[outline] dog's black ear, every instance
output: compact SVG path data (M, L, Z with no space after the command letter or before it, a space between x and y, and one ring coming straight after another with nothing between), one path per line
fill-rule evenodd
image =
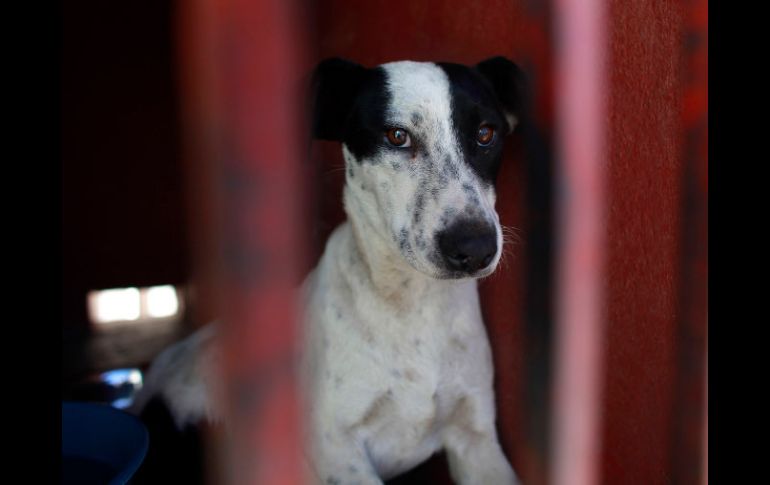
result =
M359 64L340 58L329 58L319 63L315 70L312 83L313 88L312 128L313 136L320 139L336 141L342 141L343 132L346 120L350 113L356 96L365 78L367 69Z
M525 114L527 97L527 83L525 74L515 63L504 57L498 56L483 61L476 65L476 69L489 81L504 110L510 134Z

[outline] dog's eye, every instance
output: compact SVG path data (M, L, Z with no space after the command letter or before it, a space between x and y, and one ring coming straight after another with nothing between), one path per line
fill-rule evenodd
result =
M477 135L477 141L478 145L483 146L487 146L491 144L494 138L495 132L494 128L489 125L482 125L478 128Z
M409 134L406 130L399 128L392 128L386 132L386 138L389 143L394 146L403 148L411 146L411 140Z

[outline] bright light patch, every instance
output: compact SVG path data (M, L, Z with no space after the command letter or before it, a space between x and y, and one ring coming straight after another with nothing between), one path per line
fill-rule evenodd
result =
M101 374L102 380L112 386L117 387L127 383L129 383L137 389L141 388L143 381L141 372L137 369L118 369L110 371Z
M131 396L127 398L120 398L115 400L110 404L114 407L121 410L126 409L132 405L134 400Z
M138 288L121 288L98 291L89 293L88 297L89 303L89 308L93 319L97 322L128 321L140 319L141 311L141 305L140 292Z
M141 371L135 368L127 368L123 369L116 369L105 372L101 374L101 378L102 382L112 387L114 392L120 394L111 403L112 406L121 409L127 409L133 402L134 396L142 387L143 383L143 379Z
M122 288L93 291L88 294L88 302L89 314L92 322L99 324L114 322L131 322L136 324L177 317L180 313L182 306L179 296L179 290L170 284L150 287L140 288Z
M154 318L161 318L173 316L178 312L179 306L176 289L170 285L151 287L146 289L146 305L147 316Z

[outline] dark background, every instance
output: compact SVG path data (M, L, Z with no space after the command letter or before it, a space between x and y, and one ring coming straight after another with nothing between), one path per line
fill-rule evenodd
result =
M185 172L182 159L173 24L174 4L167 0L141 0L128 3L89 1L67 2L62 5L61 86L62 236L63 271L62 298L63 372L66 384L81 378L90 371L103 370L109 363L91 359L88 352L89 339L93 333L86 311L86 293L92 290L132 286L142 287L165 284L184 285L189 277L187 214L185 207ZM126 349L125 365L138 365L151 356L136 350Z

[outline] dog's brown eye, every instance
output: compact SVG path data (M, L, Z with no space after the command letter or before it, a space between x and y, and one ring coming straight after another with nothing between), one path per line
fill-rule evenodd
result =
M410 146L410 138L408 133L406 130L399 128L394 128L386 131L386 137L389 143L397 147L406 147Z
M493 141L495 132L494 128L488 125L481 125L477 132L477 143L481 146L488 146Z

